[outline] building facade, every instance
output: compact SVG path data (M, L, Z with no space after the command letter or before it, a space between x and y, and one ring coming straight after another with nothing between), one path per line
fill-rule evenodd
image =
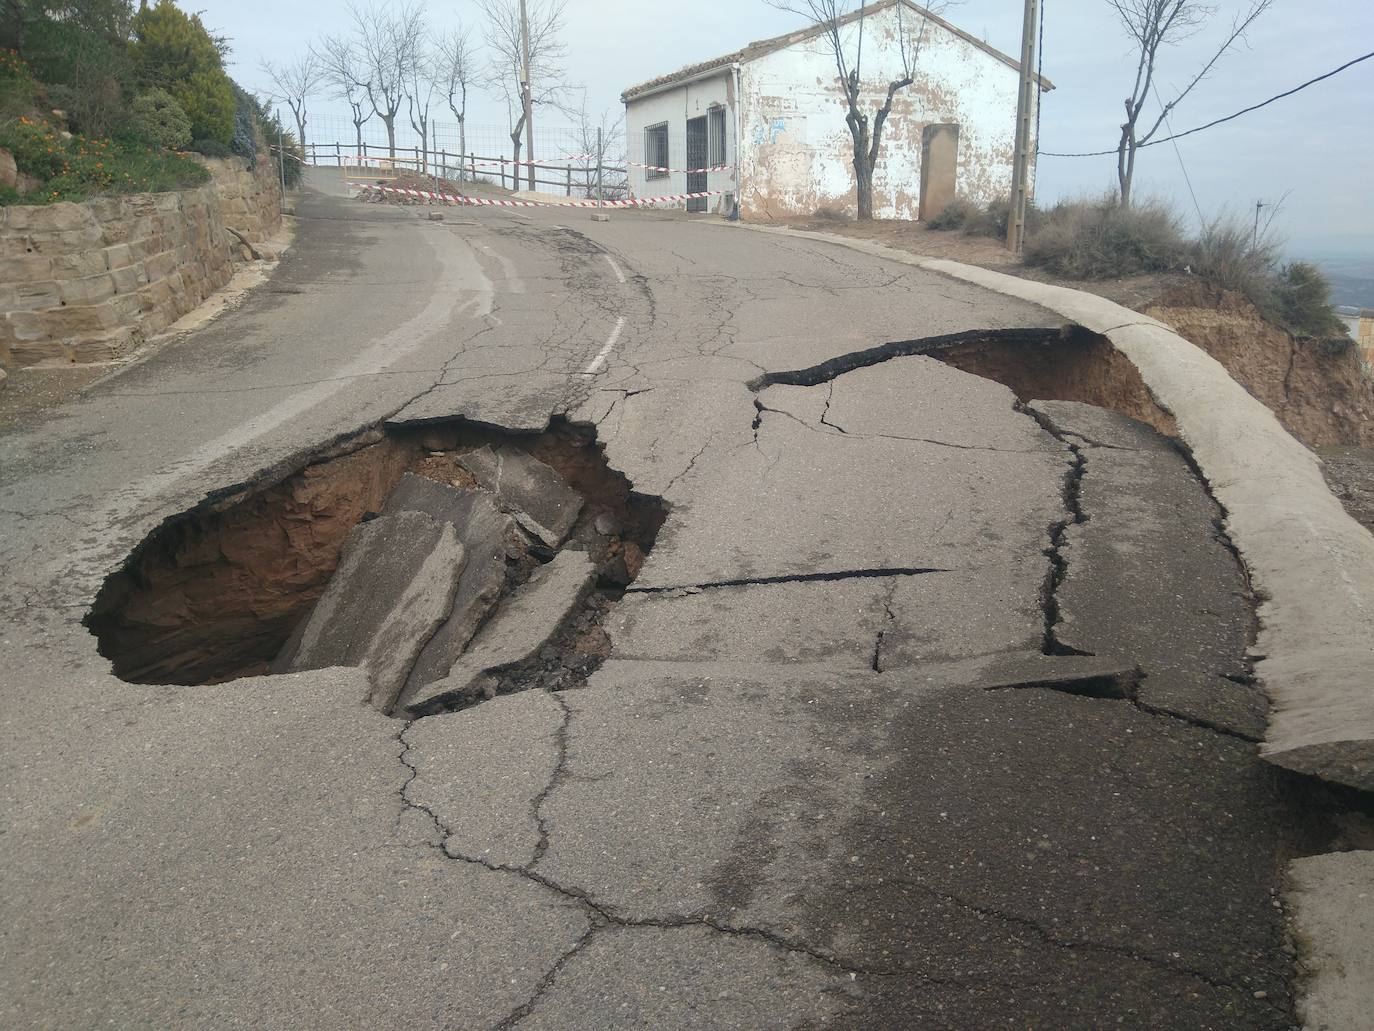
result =
M738 197L742 217L758 219L807 216L826 211L852 215L857 211L852 145L833 50L820 26L764 41L633 87L623 93L632 193L641 197L703 193L710 195L683 203L692 210L731 211ZM853 54L863 33L862 108L871 115L909 62L914 82L897 92L885 129L874 179L874 216L910 220L934 217L956 194L980 204L1009 195L1020 70L1019 63L908 0L881 0L840 23L847 52Z

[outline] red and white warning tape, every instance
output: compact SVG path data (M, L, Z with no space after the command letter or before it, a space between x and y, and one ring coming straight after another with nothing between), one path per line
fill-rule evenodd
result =
M364 192L374 192L380 194L395 194L462 205L508 207L597 207L620 208L646 206L663 202L673 202L724 195L727 191L721 190L618 200L605 200L599 203L595 200L581 200L556 203L476 197L365 183L347 183L346 185Z
M529 165L552 166L578 161L593 161L597 154L587 153L535 160L493 159L482 159L466 158L461 155L449 155L457 160L448 167L501 167L515 165ZM625 161L625 165L658 172L695 174L733 171L733 165L725 164L693 169L683 169L649 165L641 162ZM390 162L409 164L420 164L419 159L409 158L392 158L373 155L343 155L342 160Z
M628 160L625 164L647 170L669 173L678 173L695 174L719 172L732 170L734 166L725 164L695 169L679 169L660 166L654 166Z

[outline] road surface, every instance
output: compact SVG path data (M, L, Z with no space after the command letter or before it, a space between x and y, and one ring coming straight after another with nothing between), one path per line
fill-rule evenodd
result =
M1253 609L1244 577L1215 525L1219 513L1185 460L1152 430L1082 405L1021 405L1008 388L925 357L869 349L960 333L1059 330L1050 312L948 279L821 243L754 234L672 214L620 213L599 224L579 210L425 210L361 204L311 191L301 198L298 241L273 278L239 309L0 438L3 832L0 838L0 1018L6 1027L455 1027L470 1028L1093 1027L1284 1028L1293 1024L1292 967L1275 898L1284 862L1305 847L1290 783L1254 757L1264 709L1245 672ZM361 672L342 668L197 686L132 685L115 677L81 622L102 582L164 521L236 486L273 481L357 430L455 419L537 433L555 416L595 428L610 465L671 508L640 576L602 621L614 650L580 690L531 691L407 723L369 708Z

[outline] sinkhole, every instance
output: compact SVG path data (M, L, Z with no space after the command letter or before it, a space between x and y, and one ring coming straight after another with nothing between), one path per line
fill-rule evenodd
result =
M105 582L84 621L119 678L137 684L203 685L251 676L334 666L363 666L373 684L369 701L399 716L459 707L512 689L572 687L602 661L610 648L599 619L637 575L667 515L661 499L635 492L625 476L609 467L592 429L556 418L542 434L518 433L458 420L362 432L276 476L213 498L162 523Z

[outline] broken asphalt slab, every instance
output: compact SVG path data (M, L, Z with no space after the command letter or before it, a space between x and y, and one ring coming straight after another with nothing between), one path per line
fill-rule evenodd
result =
M863 570L974 569L988 563L989 552L1035 556L1045 544L1046 528L1061 512L1060 486L1069 452L1027 416L1013 410L1014 396L1003 386L962 373L914 357L888 362L877 372L893 386L868 403L857 393L830 405L828 417L838 423L888 418L892 434L868 437L836 431L821 421L832 386L770 388L760 393L754 440L730 450L704 452L680 480L692 497L664 527L635 587L669 588ZM961 442L926 440L926 409L938 410L942 389L962 378L961 399L979 398L987 410L991 436L1007 448L969 448ZM859 416L858 407L873 407L871 416ZM784 407L769 409L775 396Z
M1347 1031L1370 1026L1370 986L1374 984L1374 851L1353 851L1300 858L1290 863L1287 899L1293 937L1305 982L1297 1010L1305 1028L1314 1031Z
M1055 590L1057 623L1050 629L1056 646L1087 654L1109 651L1131 656L1143 674L1137 697L1142 705L1258 741L1264 734L1267 702L1255 686L1244 658L1253 632L1253 603L1243 569L1220 532L1222 514L1179 452L1151 429L1123 416L1075 402L1034 402L1029 407L1053 431L1076 444L1080 465L1071 498L1074 517L1066 527L1058 553L1060 581Z
M943 275L1041 306L1103 336L1138 369L1154 401L1174 417L1179 435L1225 513L1226 532L1241 555L1260 600L1256 673L1271 702L1262 755L1276 764L1369 791L1374 790L1374 696L1368 671L1374 667L1374 639L1367 630L1374 607L1374 537L1348 515L1326 486L1315 456L1284 430L1273 413L1232 379L1221 364L1160 322L1083 291L1036 282L951 261L921 257L878 244L818 233L729 224L750 231L811 239Z
M416 511L401 511L358 524L346 540L338 566L300 634L294 637L274 667L281 673L337 666L360 666L370 674L372 703L384 711L391 705L424 645L450 612L466 556L453 526Z
M399 706L412 717L426 715L444 707L468 704L496 694L498 672L533 660L586 597L594 584L595 568L585 553L565 550L532 573L529 580L514 591L477 634L444 679L419 686L402 697Z
M583 500L552 468L522 451L509 445L480 448L462 455L458 462L482 487L495 495L504 509L512 513L521 526L549 547L557 547L567 535L581 511Z
M409 693L446 676L499 598L507 582L507 554L517 547L518 535L511 517L500 512L490 495L477 491L456 489L407 472L388 497L382 512L419 511L452 524L464 549L465 562L460 574L450 613L424 645L406 679L402 692Z

